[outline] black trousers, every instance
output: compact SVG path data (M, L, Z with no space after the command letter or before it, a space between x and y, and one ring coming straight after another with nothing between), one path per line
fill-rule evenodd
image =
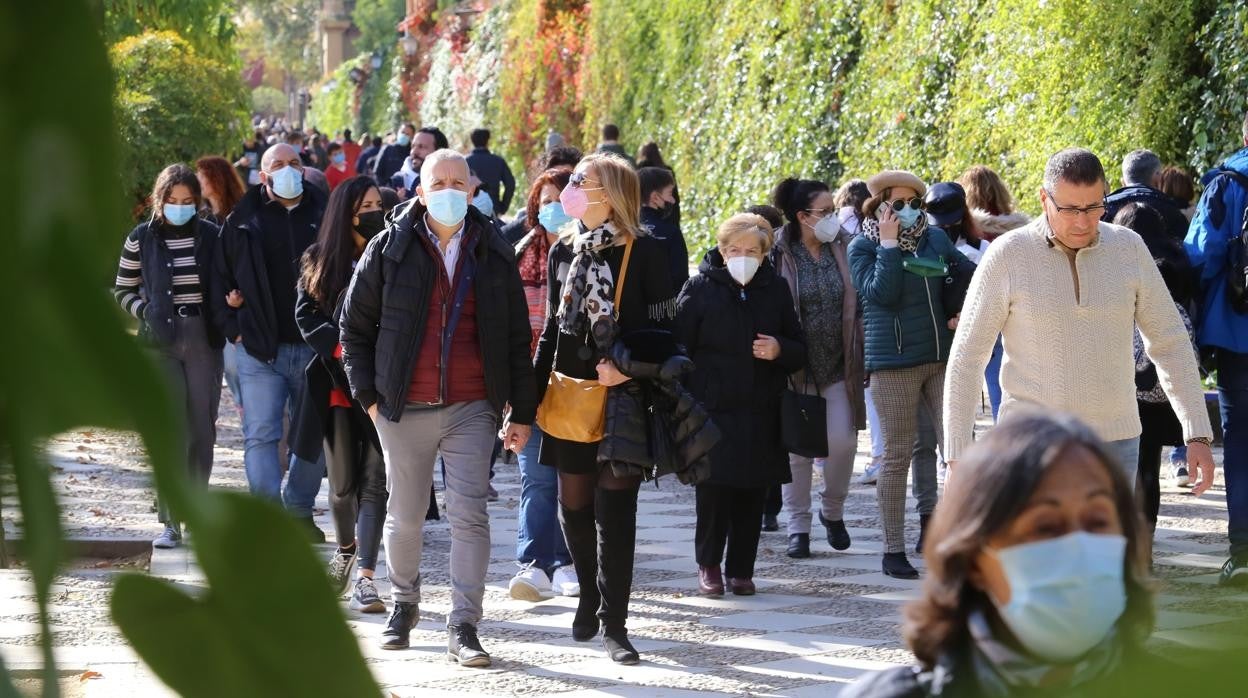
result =
M766 490L766 499L764 515L777 516L781 513L783 507L782 496L782 486L777 484L769 486Z
M699 566L718 567L723 561L725 577L752 579L760 535L759 523L765 507L767 487L743 488L706 484L696 485L696 508L695 555Z

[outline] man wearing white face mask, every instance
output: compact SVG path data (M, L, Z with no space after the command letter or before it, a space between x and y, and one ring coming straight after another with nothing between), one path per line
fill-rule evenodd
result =
M703 594L722 595L726 587L736 595L754 593L753 574L767 489L790 479L788 455L781 443L780 400L788 375L806 365L807 348L789 289L766 258L771 244L770 224L760 216L746 213L733 216L719 227L717 247L707 252L696 275L686 283L677 301L676 333L678 341L685 346L696 368L687 383L694 398L703 404L723 436L711 452L711 476L697 487L695 550Z
M436 458L440 452L445 462L446 493L452 540L450 566L452 608L448 618L448 655L463 666L489 666L490 659L477 638L490 550L487 499L491 450L505 407L510 408L503 435L504 448L522 452L536 411L536 385L529 355L532 336L526 299L511 248L494 231L492 221L469 205L469 170L462 154L440 149L424 160L415 199L395 210L393 222L367 245L346 294L340 327L344 365L353 395L374 419L382 446L390 495L383 534L395 608L382 635L383 649L403 649L418 618L422 533Z
M298 153L288 144L270 146L261 159L261 186L250 189L225 221L217 250L210 302L216 323L229 341L243 348L237 354L239 379L243 394L244 461L249 487L253 493L276 499L280 497L295 516L300 519L315 542L324 542L324 534L314 525L312 508L324 471L323 459L313 463L292 455L284 491L278 451L283 429L283 415L289 406L298 405L304 385L304 368L316 355L304 341L294 318L299 261L306 248L316 240L326 201L319 187L304 187L303 166Z

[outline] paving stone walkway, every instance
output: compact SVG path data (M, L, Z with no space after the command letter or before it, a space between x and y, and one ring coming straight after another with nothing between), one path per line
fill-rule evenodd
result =
M501 500L490 505L492 550L481 636L495 663L489 670L461 668L445 661L445 618L451 607L448 581L449 527L444 521L428 524L425 535L422 615L408 651L390 652L376 647L386 615L365 615L343 609L376 678L387 691L399 696L642 696L660 698L703 698L714 695L757 696L832 696L863 672L912 661L900 640L901 605L918 595L919 583L890 579L879 572L881 545L873 487L853 486L845 513L854 546L844 553L834 552L815 530L811 559L796 562L783 555L788 536L783 531L763 534L756 577L759 593L752 597L709 598L698 595L692 540L695 522L692 490L671 479L643 486L640 494L635 583L628 630L644 660L636 667L618 667L604 657L600 643L576 644L568 631L576 600L557 596L535 604L510 599L506 584L517 569L514 559L519 479L515 466L499 465L495 482ZM1215 643L1244 630L1230 617L1248 614L1248 594L1214 587L1225 544L1225 493L1220 485L1198 501L1177 488L1165 491L1155 553L1157 575L1162 581L1157 646L1178 652ZM101 678L82 683L84 696L168 696L107 621L106 597L112 570L76 570L58 582L52 609L62 667L99 672ZM0 574L0 653L12 669L38 667L33 596L21 570ZM150 573L192 585L203 584L189 550L155 551ZM234 424L226 420L214 485L242 487L241 456ZM155 535L159 529L134 513L118 516L115 527ZM93 456L105 469L124 471L130 466L111 456L115 448ZM332 531L323 490L318 505L318 522L325 531ZM913 546L918 530L912 499L907 524L909 546ZM856 470L864 469L868 444L864 432ZM384 565L378 572L380 591L389 604ZM327 560L332 544L320 549Z

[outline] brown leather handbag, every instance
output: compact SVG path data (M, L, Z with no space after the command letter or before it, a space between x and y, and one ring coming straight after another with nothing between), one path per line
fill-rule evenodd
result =
M604 435L607 388L594 379L578 379L553 370L549 377L547 390L537 411L536 420L543 433L563 440L581 443L594 443L601 440ZM621 298L633 244L631 238L626 246L619 278L615 284L614 303L614 314L618 320Z

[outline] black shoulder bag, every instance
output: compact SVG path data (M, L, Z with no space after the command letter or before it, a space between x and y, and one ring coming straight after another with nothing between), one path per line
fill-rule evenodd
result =
M788 379L790 385L781 395L781 443L787 452L803 457L822 458L828 455L826 411L826 400L818 394L818 388L813 379L813 374L807 364L803 387L810 386L815 387L815 394L808 394L795 388L791 374Z

